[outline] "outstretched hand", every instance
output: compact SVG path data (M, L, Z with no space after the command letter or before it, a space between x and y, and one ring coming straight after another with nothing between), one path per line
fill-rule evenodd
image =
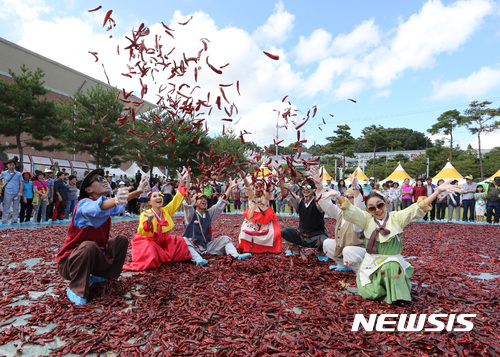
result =
M191 175L190 171L185 166L182 171L182 172L177 171L178 178L180 183L184 186L186 186L189 181L190 181Z
M138 190L144 192L147 186L148 186L149 180L149 176L145 176L145 177L141 179L140 184L139 182Z
M312 167L309 171L307 176L313 180L317 188L318 187L322 187L322 168L321 171L316 167Z
M123 187L118 190L116 195L115 198L115 202L117 206L124 205L126 205L128 202L128 196L130 189L130 187Z
M332 197L333 198L340 197L340 192L333 189L327 187L327 188L324 189L327 191L322 192L319 198L324 199Z
M232 180L230 180L229 183L228 189L232 189L231 190L238 185L238 180L236 179Z
M460 186L449 184L454 180L452 179L441 185L437 187L437 191L441 192L439 193L446 191L456 193L462 193L463 189Z
M154 214L147 211L144 211L144 214L147 220L149 226L150 223L151 224L154 218Z

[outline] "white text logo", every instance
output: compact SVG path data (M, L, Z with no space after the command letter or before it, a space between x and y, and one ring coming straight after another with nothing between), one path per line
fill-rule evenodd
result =
M379 315L375 314L370 314L368 321L363 314L356 314L354 320L351 331L359 331L360 325L367 332L377 331L378 332L415 332L424 331L428 332L435 331L452 331L461 332L471 331L474 326L470 320L476 316L476 314L433 314L429 315L423 314L383 314ZM426 322L434 326L424 328Z

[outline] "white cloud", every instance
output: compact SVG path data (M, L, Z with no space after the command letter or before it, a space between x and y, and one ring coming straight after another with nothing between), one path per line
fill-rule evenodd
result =
M420 13L412 15L407 21L400 24L395 37L391 42L389 46L378 49L369 60L372 64L374 71L373 81L375 86L387 86L403 72L408 69L419 69L428 67L433 65L437 55L445 52L450 53L466 42L475 31L481 26L484 17L492 11L493 5L491 1L485 0L458 1L445 7L440 0L429 0L422 8Z
M465 78L460 78L453 81L447 81L442 83L438 81L433 83L434 89L432 96L432 99L438 100L458 96L464 96L466 99L471 100L481 96L496 87L500 85L500 69L493 69L489 67L484 67Z
M229 62L220 76L207 67L203 56L196 84L191 71L183 77L168 80L168 72L155 72L155 83L150 79L147 99L155 103L159 85L171 82L178 84L186 83L192 87L199 85L194 95L204 99L210 91L212 105L220 92L219 85L240 82L241 97L236 94L235 84L225 90L229 100L238 107L239 113L234 119L241 117L240 124L235 126L255 133L245 138L264 144L271 144L275 131L276 106L286 94L292 102L297 99L307 100L317 95L324 96L317 101L354 98L374 87L378 90L371 100L390 95L389 85L409 69L418 70L432 65L439 54L456 51L477 30L492 7L492 2L485 0L460 1L444 6L441 1L429 0L422 8L420 12L401 22L398 27L382 31L373 19L361 22L350 32L335 36L323 29L315 29L308 38L301 36L291 52L280 45L289 37L296 18L284 9L283 3L279 2L267 22L251 33L235 27L219 28L209 15L201 11L196 12L187 26L180 26L177 22L186 21L191 15L176 11L165 23L176 30L172 39L165 33L161 24L150 24L151 34L144 39L149 47L154 46L154 33L160 34L165 54L175 45L175 50L169 57L179 63L183 53L188 57L196 55L201 45L200 38L209 38L207 54L212 64L219 67ZM122 48L120 57L116 55L116 47L127 42L123 28L132 28L128 23L125 27L118 13L114 14L119 25L108 33L102 27L103 10L99 13L84 13L79 17L53 18L44 22L38 19L19 22L20 45L104 81L101 63L105 63L112 85L134 89L139 88L139 84L122 76L126 69L127 57ZM223 124L219 119L227 115L214 111L208 125L219 132ZM492 83L492 75L481 70L482 77L476 77L479 83ZM280 56L280 61L274 61L261 53L265 44L265 50ZM88 51L98 51L100 62L96 63ZM443 90L449 82L435 85ZM29 16L35 17L41 14L40 10ZM43 9L43 2L34 2L39 5Z
M338 88L334 90L334 95L338 100L355 99L358 94L366 87L366 82L360 79L355 79L353 80L349 80L342 82Z
M374 19L372 19L363 22L358 26L349 34L339 34L334 40L332 44L332 52L338 55L346 54L350 55L364 53L364 52L380 43L380 32L378 28L374 23Z
M349 64L343 59L333 58L329 58L320 62L319 66L317 67L316 71L307 78L304 83L303 94L312 97L316 95L320 92L328 93L332 90L334 82L334 77L340 74L345 71Z
M42 13L50 13L50 8L46 5L44 0L18 0L14 1L10 0L0 0L0 19L6 19L11 16L15 16L20 18L21 20L26 21L37 19Z
M324 29L318 29L313 31L313 32L309 38L306 38L300 35L298 44L294 50L297 60L298 64L308 64L322 60L326 58L331 55L331 45L332 35Z
M256 29L253 35L254 39L259 43L268 44L268 43L275 44L283 43L288 37L293 27L295 16L286 11L282 2L281 1L275 5L275 11L268 19L265 24Z
M496 147L500 147L500 130L497 130L492 132L481 136L481 146L482 150L485 149L492 149ZM476 134L473 141L469 143L473 148L478 149L478 139Z
M389 97L392 93L393 92L389 89L385 89L377 92L373 95L371 99L372 101L378 98L380 98Z

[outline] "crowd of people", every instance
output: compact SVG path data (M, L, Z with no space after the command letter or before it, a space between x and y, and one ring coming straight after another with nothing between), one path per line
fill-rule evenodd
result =
M97 169L87 175L80 188L80 199L75 209L64 245L57 257L59 273L70 282L66 296L76 304L86 304L90 286L119 276L122 269L137 271L158 268L163 264L190 260L199 267L209 263L202 255L228 255L238 260L247 259L258 253L281 253L283 241L288 247L286 254L307 259L301 248L315 248L319 260L326 261L330 258L338 264L329 268L344 271L355 270L359 293L366 299L379 299L391 303L398 300L410 301L411 285L409 279L414 269L400 254L402 250L401 235L404 227L414 219L421 217L431 210L433 201L443 192L462 192L461 188L448 183L441 185L429 196L419 196L418 202L403 210L389 214L388 201L381 193L374 190L364 196L363 187L354 180L351 186L341 192L329 187L324 188L317 170L309 170L307 179L299 183L299 191L294 193L281 172L265 179L247 177L243 181L248 203L238 239L238 247L243 253L238 252L231 237L224 235L217 237L212 230L212 223L229 203L228 198L238 184L236 180L230 180L221 196L205 195L205 187L190 186L190 172L186 169L178 175L178 183L172 200L165 205L161 191L151 189L146 196L148 207L141 214L137 231L132 241L131 262L124 264L127 252L127 238L123 236L109 237L111 216L122 213L130 201L144 194L150 184L146 178L142 178L136 190L121 186L113 197L109 197L112 189L102 170ZM270 202L277 186L284 201L292 206L299 216L298 227L281 228ZM175 225L171 216L181 207L184 211L184 231L182 237L169 233ZM325 225L325 212L338 220L335 233L332 239ZM216 202L209 209L208 201L215 198Z
M400 190L398 183L383 183L382 188L371 179L359 183L355 172L350 187L342 179L335 185L329 179L325 187L316 168L309 169L303 181L288 178L279 170L274 174L261 178L248 176L241 182L231 180L221 187L207 183L201 186L190 185L191 173L185 168L177 180L142 177L139 172L134 180L118 179L115 183L112 176L100 169L93 170L78 185L76 178L60 170L52 177L53 171L29 173L16 171L14 161L8 161L7 170L2 173L4 208L21 199L24 203L20 210L21 222L31 215L30 204L34 210L34 222L40 215L43 222L47 218L48 206L52 205L52 220L64 219L72 212L66 239L57 256L58 270L62 277L70 281L67 291L68 299L76 304L87 304L90 286L118 277L122 270L140 271L157 268L164 264L191 260L198 267L209 263L202 255L228 255L240 261L262 253L281 254L285 243L285 255L308 259L302 248L315 250L319 261L334 260L329 269L355 273L359 294L365 298L381 300L390 303L401 300L410 301L412 267L402 256L402 233L405 226L416 219L441 220L444 200L450 200L455 207L463 206L468 220L479 214L476 206L493 207L495 224L500 219L500 177L495 177L485 192L468 177L465 185L460 186L454 181L433 183L429 180L417 179L415 186L410 185L406 179ZM236 248L232 237L212 231L212 223L228 208L230 196L234 201L236 209L245 209ZM128 238L123 235L110 237L111 217L124 214L127 208L140 214L138 228L131 242L131 262L124 264L128 249ZM277 219L278 207L286 204L298 214L298 227L281 227ZM182 236L170 233L175 226L172 216L178 209L184 212ZM335 232L329 232L325 227L325 214L336 219ZM13 222L18 219L15 209L12 215Z
M456 192L442 191L432 205L431 211L420 220L426 221L467 223L499 223L500 213L500 198L499 193L500 177L495 177L493 181L483 184L473 183L473 176L466 176L466 182L460 186L457 179L451 181L450 184L461 188ZM420 177L416 179L414 184L410 184L410 178L404 180L400 188L399 181L387 181L382 184L376 183L374 177L364 180L361 188L365 197L373 191L378 192L389 202L388 211L397 211L406 209L418 200L422 196L430 197L445 181L440 178L435 185L431 177L425 179ZM346 188L344 180L340 180L337 186L327 182L327 187L336 188L342 193Z

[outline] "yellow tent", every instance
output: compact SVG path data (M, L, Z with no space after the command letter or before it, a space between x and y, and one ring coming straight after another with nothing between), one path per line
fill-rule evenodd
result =
M500 176L500 168L497 172L490 177L490 180L493 180L495 177Z
M320 173L322 170L323 174L322 181L324 182L328 179L332 179L331 175L327 172L323 165L321 169L320 168Z
M364 179L368 180L368 178L363 172L359 166L357 168L358 171L357 176L358 182L360 182L361 183ZM352 173L347 180L345 180L351 182L353 178L353 177Z
M444 167L437 175L433 177L433 181L434 180L442 179L446 181L452 179L463 180L463 178L453 166L449 161Z
M258 174L257 172L257 177L261 178L266 176L270 174L271 172L268 167L262 166L259 169Z
M401 164L398 164L397 168L386 178L382 181L389 181L387 180L398 181L404 181L406 178L411 179L404 169Z

